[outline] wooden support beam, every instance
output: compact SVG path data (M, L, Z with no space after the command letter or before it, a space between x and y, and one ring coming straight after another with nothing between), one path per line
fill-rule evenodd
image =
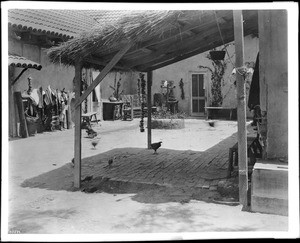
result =
M79 106L75 107L75 112L74 116L75 122L74 145L74 187L76 188L80 188L81 184L81 115L82 111L81 106L80 104ZM82 61L78 60L75 65L75 100L79 100L80 99L81 91L82 69Z
M141 48L141 49L143 52L148 53L148 54L153 52L154 51L147 47L144 48Z
M215 22L216 21L214 16L212 12L210 13L212 14L207 14L201 18L201 21L191 24L187 25L178 31L177 29L170 31L163 35L163 39L161 35L155 36L148 41L143 42L139 44L140 46L145 47L151 46L160 43L165 42L173 38L180 36L185 32L194 30L202 27L204 28L208 25ZM229 16L231 15L232 11L230 10L223 10L219 12L218 13L218 18Z
M94 57L88 57L84 59L84 61L94 64L101 66L102 68L106 66L108 63L98 58ZM115 68L119 69L123 71L127 71L130 69L119 65L115 65Z
M248 208L248 176L247 153L247 142L246 119L246 103L245 82L244 78L238 71L236 72L237 94L237 106L238 128L238 157L239 179L239 200L244 208ZM242 10L233 10L234 24L234 28L235 48L236 58L235 65L237 70L241 67L244 65L244 50L243 19Z
M17 137L18 135L16 117L16 106L13 91L14 93L13 85L11 85L14 79L14 73L15 69L13 66L9 66L9 85L8 83L9 97L8 101L9 103L9 136L12 137Z
M152 120L151 122L152 104L152 94L151 90L153 74L152 71L148 71L150 72L147 72L147 110L148 114L147 120L148 144L148 149L151 149L152 137L151 131L152 125L151 126Z
M17 81L22 75L24 72L28 70L28 68L24 68L16 78L12 81L11 85L14 85Z
M27 138L29 135L28 131L27 124L25 116L23 102L21 94L21 92L17 91L19 92L14 92L15 101L17 106L19 116L20 126L20 133L22 138Z
M202 53L209 50L209 46L204 46L203 48L200 44L199 47L200 48L189 51L190 50L183 51L179 53L167 55L159 62L158 60L155 62L148 63L145 65L140 66L136 67L138 69L136 70L145 71L155 70L172 64L188 58ZM229 37L229 42L233 40L233 36L231 37ZM221 40L220 42L219 40L220 45L222 44ZM225 39L226 43L228 39Z
M136 66L140 66L144 64L146 65L151 62L156 62L163 59L166 60L166 58L172 58L178 55L178 53L182 53L182 54L186 53L192 49L197 49L201 48L203 42L203 46L207 46L207 41L203 40L207 37L216 40L220 40L218 29L216 28L215 24L212 24L210 29L203 33L195 34L192 36L186 37L178 40L174 40L174 42L166 44L161 46L155 51L144 57L139 58L132 61L126 61L126 66L131 68ZM228 25L224 26L223 30L226 34L226 29L227 30L232 30L232 26ZM218 38L214 38L215 35ZM231 33L228 31L227 33ZM233 40L233 34L232 37Z
M79 106L87 97L95 88L104 78L111 70L115 65L131 47L131 44L128 43L125 47L118 52L113 58L104 68L93 82L80 97L76 102L75 104L75 108Z
M154 36L149 40L142 42L136 43L135 47L128 51L127 55L126 56L131 54L142 48L148 48L151 50L150 48L155 45L166 44L168 45L168 42L172 39L177 40L181 39L182 35L186 32L189 32L195 30L193 29L197 29L197 32L201 32L201 30L204 30L209 25L214 25L216 20L213 14L213 12L209 13L211 14L205 14L205 15L201 17L201 21L198 21L191 24L187 25L180 29L180 32L177 27L173 29L164 33L164 35L159 34L155 36ZM218 12L218 18L232 16L232 11L230 10L223 10ZM102 58L106 59L104 60L109 59L113 57L111 56L115 54L110 54Z
M190 50L191 49L188 49L175 53L170 54L165 56L161 58L145 64L144 65L136 66L135 69L141 71L146 72L150 70L155 70L172 64L177 62L188 58L199 54L204 52L210 50L210 46L202 42L204 44L199 43L199 48ZM232 32L228 31L228 32L223 34L223 38L225 43L230 43L228 42L234 41L234 36ZM213 42L214 47L215 46L220 46L224 43L219 39L218 40ZM244 32L244 36L245 36L252 33L252 25L251 28L250 27ZM206 43L209 42L210 38L204 37L203 39Z
M176 60L176 63L179 59L182 60L201 53L207 51L211 49L211 45L208 45L209 40L214 40L214 46L222 45L222 42L220 38L214 38L212 34L217 34L219 37L219 34L215 28L214 31L209 31L210 35L201 36L201 34L192 38L190 38L181 45L176 49L172 46L172 49L169 54L167 54L160 56L155 56L151 54L152 60L148 57L141 61L135 68L138 70L148 70L148 67L155 66L161 66L162 63L171 61L171 64L175 62L172 62L172 60ZM224 41L229 42L234 40L234 36L233 33L228 31L227 34L224 34ZM151 70L155 70L152 67Z

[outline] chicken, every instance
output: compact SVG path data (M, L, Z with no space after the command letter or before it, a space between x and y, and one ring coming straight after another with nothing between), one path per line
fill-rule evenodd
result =
M96 139L91 142L91 143L94 148L95 150L97 145L98 145L99 141L99 140L100 139L96 140Z
M115 157L114 157L110 159L109 158L108 163L108 164L110 168L113 163L115 158Z
M211 120L209 120L208 123L210 127L214 127L215 125L215 121Z
M152 142L151 147L154 151L154 153L157 153L156 150L157 152L157 149L161 147L161 143L163 142L156 142L158 143L153 143Z
M86 133L87 133L89 138L93 138L97 136L97 132L93 130L93 129L88 127L86 131Z

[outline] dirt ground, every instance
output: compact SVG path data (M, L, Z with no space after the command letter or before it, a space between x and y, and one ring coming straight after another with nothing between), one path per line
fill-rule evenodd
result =
M115 234L126 233L173 233L226 232L265 232L283 234L288 231L288 217L248 212L243 211L240 205L236 204L236 195L222 195L217 191L195 188L170 188L155 186L142 186L138 184L115 182L100 177L92 180L86 179L83 183L81 191L72 190L72 185L66 184L61 178L73 178L71 159L73 158L74 130L67 130L44 133L25 139L18 139L9 142L8 205L8 224L7 231L11 234L98 234L97 240L106 239L102 234L113 234L110 239L117 239ZM238 124L234 121L218 121L215 127L208 127L206 120L186 119L186 128L178 130L153 130L153 141L164 140L163 148L186 150L204 151L235 132ZM139 132L139 120L132 121L104 121L94 127L98 132L100 140L96 149L92 148L90 139L83 133L82 144L82 158L105 152L115 148L133 147L140 148L145 148L147 144L147 133ZM54 170L58 168L64 174L58 178L46 178L56 187L53 189L36 187L26 184L29 179ZM226 196L226 203L219 203Z

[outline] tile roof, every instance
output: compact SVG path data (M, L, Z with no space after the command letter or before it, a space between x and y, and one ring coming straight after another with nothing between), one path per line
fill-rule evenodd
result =
M8 22L9 26L20 29L26 30L30 30L47 34L69 38L71 38L75 36L79 33L90 29L94 26L96 22L90 17L81 13L80 14L80 10L64 10L42 9L10 9L8 12Z
M9 26L23 30L30 30L47 34L69 38L73 38L80 33L91 29L94 27L98 27L98 28L102 25L110 24L119 20L122 16L130 14L135 11L127 10L82 10L52 9L10 9L8 12L8 22Z
M33 68L39 70L43 69L42 68L42 65L32 61L24 57L18 55L10 54L9 55L9 66L13 66L23 68Z
M136 11L140 11L138 10L131 11L133 10L79 10L80 12L81 13L90 17L91 18L96 22L94 27L98 27L102 25L100 24L111 24L114 22L118 21L122 16L127 15Z

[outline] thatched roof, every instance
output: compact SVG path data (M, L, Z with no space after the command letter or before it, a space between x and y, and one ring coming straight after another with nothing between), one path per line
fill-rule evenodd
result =
M173 59L178 56L195 51L200 51L201 43L207 43L206 50L222 44L220 36L217 27L216 21L227 30L233 28L232 23L232 11L216 11L187 10L185 11L132 11L122 15L116 22L102 25L87 32L84 32L78 36L58 46L49 49L48 54L52 62L67 65L74 65L75 61L82 57L85 67L93 67L101 69L114 55L114 54L128 43L133 43L132 47L116 66L116 69L147 71L147 63L153 64L158 64L162 61L167 61ZM228 38L228 33L224 33L224 40L233 39L233 29L232 35ZM253 32L253 23L250 28ZM212 40L210 42L210 36L212 36ZM136 62L134 60L141 60Z

